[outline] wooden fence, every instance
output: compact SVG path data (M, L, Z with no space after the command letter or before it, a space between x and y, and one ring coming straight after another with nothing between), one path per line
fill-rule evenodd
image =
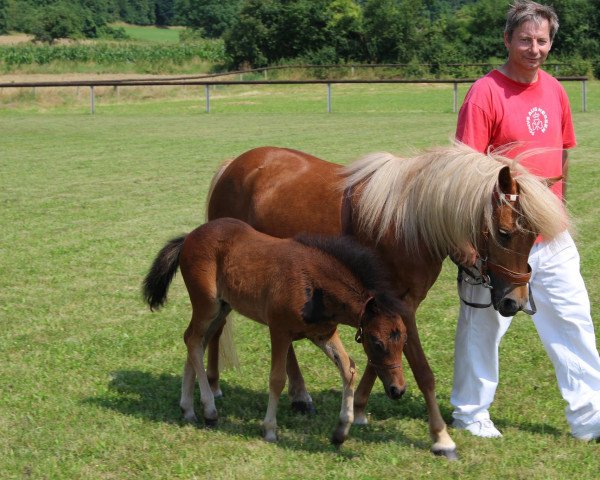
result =
M0 83L0 88L30 88L67 87L90 87L90 113L95 113L95 99L94 88L101 86L111 86L117 88L121 86L205 86L205 110L207 114L211 110L210 87L220 85L294 85L317 84L325 85L327 89L327 112L332 113L332 85L341 84L453 84L453 113L458 111L458 84L472 84L476 79L415 79L411 80L397 79L365 80L352 79L326 80L228 80L212 80L208 79L224 75L223 74L199 77L186 77L163 79L104 80L73 81L23 82L16 82ZM587 112L587 84L588 78L583 76L575 76L571 77L555 77L561 82L581 82L582 94L582 103L581 108L583 112Z

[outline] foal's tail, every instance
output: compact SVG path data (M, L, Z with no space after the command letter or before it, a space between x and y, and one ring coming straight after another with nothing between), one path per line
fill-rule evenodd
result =
M222 163L217 171L213 176L210 183L208 192L206 197L205 214L205 218L207 222L209 220L208 215L208 208L211 197L216 185L224 172L231 163L232 163L234 159L227 159Z
M143 292L144 298L152 310L158 310L166 302L168 289L179 265L179 257L186 235L171 240L160 250L143 282Z

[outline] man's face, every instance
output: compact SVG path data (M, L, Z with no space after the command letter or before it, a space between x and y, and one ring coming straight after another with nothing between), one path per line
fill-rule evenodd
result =
M543 64L548 55L552 45L550 38L549 26L549 22L544 19L539 24L533 21L528 21L524 22L514 31L511 40L505 33L504 38L504 42L508 52L508 61L515 69L529 71L536 70Z

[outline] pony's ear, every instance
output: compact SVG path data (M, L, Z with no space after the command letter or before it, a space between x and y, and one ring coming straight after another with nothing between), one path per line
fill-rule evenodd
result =
M563 180L564 177L562 176L558 176L554 177L551 177L542 179L542 183L543 183L549 188L551 187L558 182L562 180Z
M325 318L324 294L322 289L317 288L313 289L307 287L305 291L306 295L306 300L301 312L301 315L304 322L310 324L314 324L322 322Z
M367 320L373 316L377 311L377 304L374 297L370 296L365 302L363 306L361 317L361 320Z
M514 181L508 166L504 166L499 172L498 177L498 186L501 193L512 194L516 193Z

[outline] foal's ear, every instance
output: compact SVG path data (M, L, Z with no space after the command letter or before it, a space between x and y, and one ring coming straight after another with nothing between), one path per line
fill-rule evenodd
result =
M322 289L317 288L313 289L307 287L305 291L306 295L306 300L301 312L301 315L304 322L310 324L314 324L322 322L325 318L324 294Z
M558 176L546 178L542 179L542 183L548 187L549 188L551 187L558 182L564 179L562 175L560 176Z
M501 193L512 194L516 192L515 183L512 176L509 166L505 166L499 171L498 178L498 186Z
M367 320L377 313L377 304L374 297L370 296L366 301L363 306L363 308L361 316L361 320Z

